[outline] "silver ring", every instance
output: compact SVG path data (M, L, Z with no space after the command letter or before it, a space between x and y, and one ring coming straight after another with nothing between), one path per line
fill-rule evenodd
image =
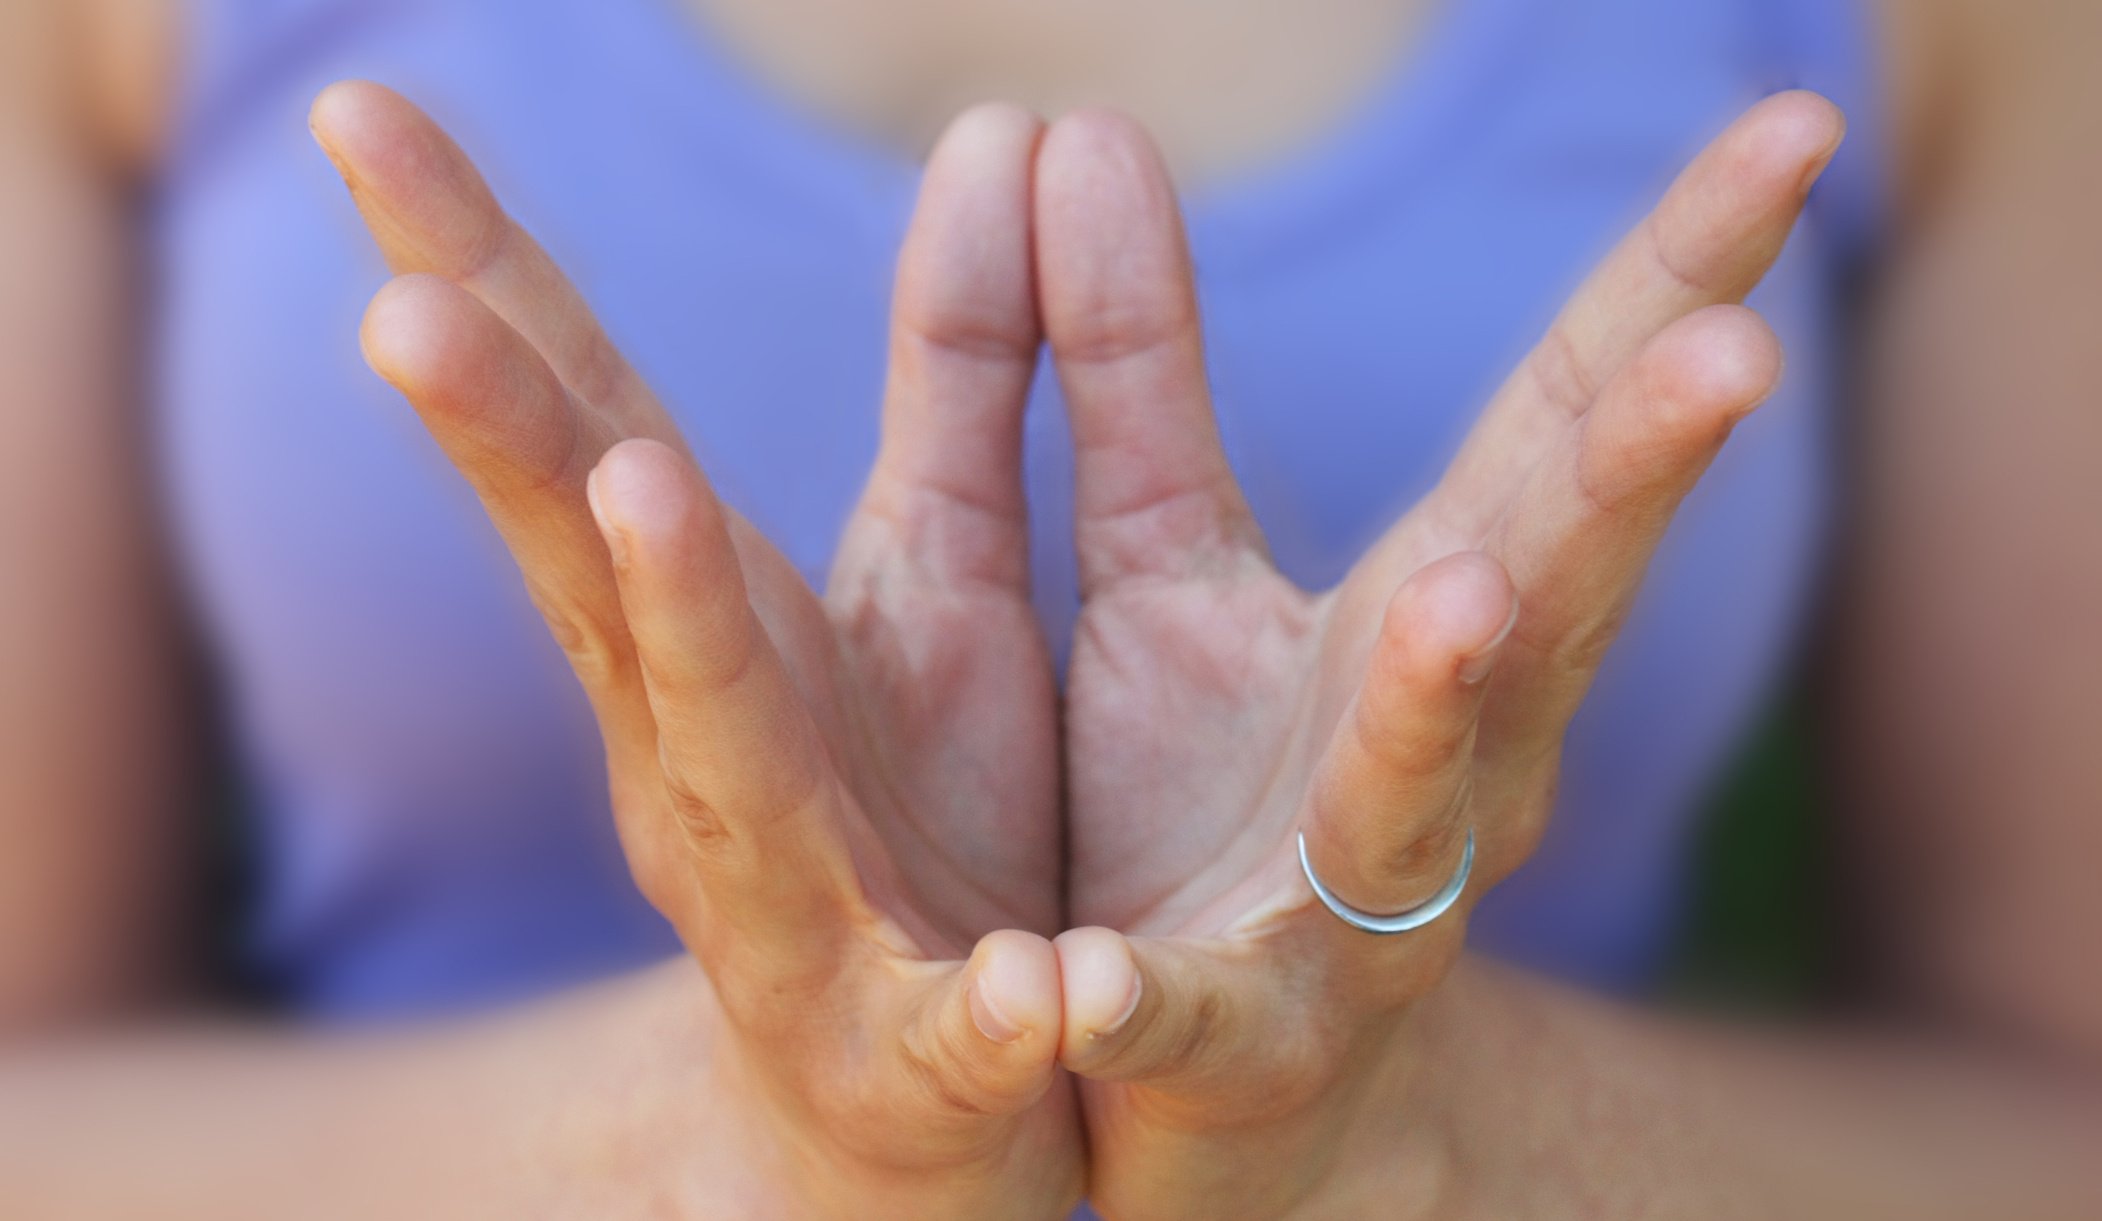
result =
M1315 894L1329 911L1351 927L1373 934L1388 935L1409 931L1427 925L1448 911L1461 895L1472 870L1475 856L1475 835L1471 827L1468 832L1461 861L1454 875L1437 893L1421 904L1398 913L1383 915L1365 912L1342 901L1318 878L1311 863L1303 829L1298 835L1298 853L1303 872Z

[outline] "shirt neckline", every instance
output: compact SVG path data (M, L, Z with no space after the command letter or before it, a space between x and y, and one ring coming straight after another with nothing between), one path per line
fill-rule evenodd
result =
M1210 266L1253 264L1299 236L1331 230L1341 208L1366 201L1368 184L1399 190L1428 179L1468 134L1518 90L1524 60L1549 38L1547 22L1532 12L1533 0L1444 0L1356 104L1298 145L1196 184L1180 193L1189 233ZM666 81L672 103L687 123L712 125L710 144L764 145L764 155L844 205L842 221L894 242L910 212L923 165L871 136L840 127L800 105L724 46L704 19L671 0L623 0L642 47Z

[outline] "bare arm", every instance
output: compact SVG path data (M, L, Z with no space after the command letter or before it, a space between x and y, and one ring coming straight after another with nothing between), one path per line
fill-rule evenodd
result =
M55 1221L139 1217L194 1221L300 1218L748 1215L755 1200L786 1207L777 1150L753 1122L753 1108L715 1068L721 1041L706 983L691 962L678 962L597 990L495 1017L386 1034L334 1034L235 1026L166 1026L150 1034L55 1043L0 1058L0 1215Z
M0 447L0 747L0 1030L65 1021L130 1005L177 982L183 972L185 882L193 838L189 721L181 694L178 636L153 530L131 363L137 293L117 138L83 87L92 6L18 2L0 9L0 315L0 401L9 440Z
M1351 1138L1351 1158L1369 1173L1340 1177L1335 1216L1374 1216L1378 1201L1413 1192L1423 1217L1803 1218L1962 1221L1991 1217L2077 1221L2102 1213L2102 1172L2093 1161L2102 1133L2102 1094L2032 1058L1968 1040L1905 1032L1890 1026L1756 1029L1676 1017L1613 1003L1482 962L1469 962L1415 1016L1411 1055L1387 1080L1419 1103L1414 1111L1367 1114Z
M1462 1194L1491 1215L2094 1216L2102 1206L2102 980L2093 949L2102 933L2102 750L2102 388L2102 244L2092 204L2102 190L2102 86L2093 70L2102 9L2052 0L1991 4L1889 4L1903 209L1889 271L1873 297L1865 401L1855 446L1856 495L1831 672L1851 917L1863 920L1860 964L1887 1021L1841 1033L1731 1033L1629 1012L1490 970L1468 971L1425 1017L1453 1054L1432 1092L1455 1105L1457 1147L1485 1158Z

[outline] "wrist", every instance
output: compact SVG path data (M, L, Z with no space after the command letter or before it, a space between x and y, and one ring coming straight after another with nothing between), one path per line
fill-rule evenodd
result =
M1355 1073L1358 1087L1337 1132L1338 1154L1321 1190L1294 1211L1304 1217L1376 1217L1398 1221L1436 1221L1499 1216L1477 1180L1496 1176L1470 1138L1473 1125L1484 1106L1476 1064L1485 1038L1500 1038L1493 989L1462 961L1439 987L1366 1036L1367 1051Z
M720 1017L706 979L692 961L680 958L538 1006L491 1042L493 1071L498 1078L496 1116L514 1116L506 1149L497 1155L498 1174L521 1186L537 1212L594 1217L703 1217L736 1213L725 1204L746 1194L758 1171L750 1150L752 1125L736 1122L749 1111L728 1095L716 1054L722 1035Z
M1440 988L1418 1006L1420 1037L1413 1049L1423 1064L1412 1097L1418 1139L1437 1147L1438 1189L1420 1215L1451 1219L1512 1219L1601 1209L1610 1214L1681 1215L1686 1209L1670 1166L1634 1153L1655 1144L1659 1132L1727 1131L1728 1115L1704 1114L1698 1100L1729 1096L1705 1087L1702 1050L1678 1024L1574 991L1483 957L1464 957Z
M1355 1098L1332 1122L1337 1152L1319 1190L1295 1206L1294 1216L1390 1218L1405 1221L1515 1218L1520 1201L1504 1193L1534 1124L1526 1063L1542 1051L1525 1006L1517 1002L1518 978L1492 963L1467 955L1434 991L1367 1034L1351 1088L1337 1093Z

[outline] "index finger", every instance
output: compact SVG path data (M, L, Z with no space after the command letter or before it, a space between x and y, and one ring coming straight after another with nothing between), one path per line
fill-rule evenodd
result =
M1485 409L1431 499L1467 546L1477 544L1533 468L1555 447L1615 374L1642 346L1674 321L1708 306L1741 302L1774 264L1792 231L1810 188L1844 137L1844 118L1834 105L1818 95L1799 91L1775 95L1754 106L1705 148L1675 181L1658 204L1590 275Z
M601 415L623 436L644 436L683 448L675 429L650 390L615 347L573 285L538 243L505 212L473 163L437 124L401 95L371 82L347 81L330 86L317 97L309 117L312 134L343 177L375 241L396 275L424 273L450 280L478 298L528 342L585 408Z

